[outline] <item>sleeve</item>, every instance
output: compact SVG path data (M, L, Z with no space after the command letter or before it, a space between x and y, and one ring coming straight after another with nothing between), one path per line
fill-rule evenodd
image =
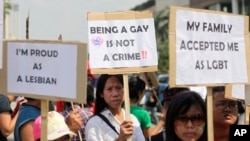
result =
M93 117L89 119L86 125L85 130L85 137L86 141L103 141L103 138L101 136L102 132L101 134L100 124L99 126L97 120L96 122L96 117Z
M151 122L151 118L148 112L147 111L143 111L142 114L143 114L142 118L142 122L141 120L142 124L141 125L143 129L146 128L147 128L151 127L152 123Z
M10 106L10 105L9 101L7 97L3 95L0 95L0 113L7 112L11 112L12 110Z
M133 140L134 141L145 141L145 138L143 134L142 130L140 126L140 124L136 117L135 116L131 114L132 122L133 120L134 127L133 138L132 136Z

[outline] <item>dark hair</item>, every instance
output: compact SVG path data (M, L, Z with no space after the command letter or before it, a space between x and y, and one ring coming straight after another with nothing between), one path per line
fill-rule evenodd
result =
M94 94L94 90L93 85L89 84L87 84L87 105L90 106L91 106L91 103L95 101Z
M225 86L216 86L212 88L212 91L213 97L215 93L220 92L225 92ZM236 101L237 103L237 109L239 114L243 114L245 111L244 106L243 108L243 103L240 101ZM237 116L237 119L235 123L233 124L236 125L237 125L239 120L239 116Z
M163 96L163 101L165 101L170 102L176 94L177 94L183 91L186 91L191 90L187 87L175 87L169 88L171 87L167 87L164 89Z
M225 86L216 86L212 88L212 94L216 93L217 92L225 92Z
M139 93L143 92L144 89L145 91L145 86L146 86L145 82L137 76L138 77L131 77L129 80L129 95L130 99L132 99L136 101L137 103L139 99Z
M213 94L217 92L225 92L225 86L216 86L212 88L212 92ZM238 111L239 114L241 114L245 112L245 110L242 102L241 101L237 101Z
M107 104L104 99L104 98L100 96L103 94L104 88L105 85L107 80L111 77L115 77L119 80L122 85L123 85L123 76L121 75L115 75L103 74L99 77L96 90L96 98L95 113L94 113L95 115L99 113L104 110L107 106Z
M201 113L204 117L206 122L207 115L206 117L206 108L205 104L203 100L199 94L193 91L184 91L179 93L173 97L172 101L169 106L168 109L166 116L165 123L166 131L166 135L167 141L178 141L180 140L176 134L175 135L174 124L175 118L180 115L184 114L189 110L192 105L195 105L201 108ZM198 141L206 141L207 139L207 130L206 126L208 125L205 125L204 130L202 135L199 139Z
M241 101L237 101L238 111L239 114L241 114L245 113L245 109L243 105L243 102Z
M225 92L225 86L214 86L216 87L212 87L212 95L214 98L215 93L221 92ZM207 106L207 98L206 96L205 103Z
M39 100L37 99L27 97L24 98L27 99L29 101L30 101Z

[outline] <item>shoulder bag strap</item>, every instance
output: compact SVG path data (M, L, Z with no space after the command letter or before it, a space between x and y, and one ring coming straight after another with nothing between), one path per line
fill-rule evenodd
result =
M105 121L107 125L109 125L119 136L119 133L115 128L104 115L100 114L97 114L97 116L98 116L104 121Z

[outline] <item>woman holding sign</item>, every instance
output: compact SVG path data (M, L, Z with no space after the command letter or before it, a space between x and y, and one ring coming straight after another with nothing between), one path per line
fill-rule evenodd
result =
M127 139L132 136L132 141L143 141L145 140L139 123L135 116L131 115L130 114L131 120L125 120L125 112L122 106L124 101L123 80L122 75L112 75L104 74L99 77L97 85L96 96L96 104L94 116L88 120L85 131L86 141L123 141Z

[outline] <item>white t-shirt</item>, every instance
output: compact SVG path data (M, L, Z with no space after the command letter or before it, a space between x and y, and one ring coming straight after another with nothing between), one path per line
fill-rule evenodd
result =
M104 121L98 116L93 116L95 117L90 118L87 123L85 129L85 137L86 141L113 141L118 138L118 134ZM140 125L137 119L134 115L130 114L131 118L133 122L134 130L132 137L132 141L145 141L145 138L140 127ZM107 109L101 112L101 114L105 116L115 128L116 130L116 131L120 132L120 125L121 123L114 117L110 111L110 110ZM122 109L123 112L125 116L125 113L123 109ZM125 121L125 118L124 119Z

